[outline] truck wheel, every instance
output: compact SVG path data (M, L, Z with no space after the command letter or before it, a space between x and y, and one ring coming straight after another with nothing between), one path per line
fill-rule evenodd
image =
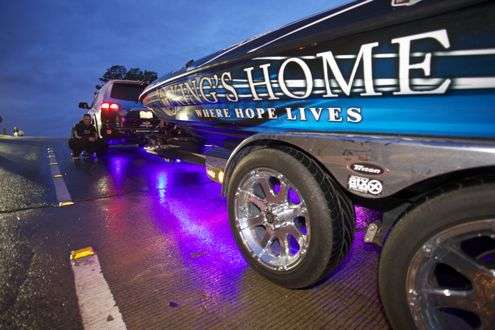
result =
M424 201L405 215L392 231L386 243L381 256L379 268L379 285L381 298L387 315L393 328L402 329L468 329L472 328L491 329L495 326L495 183L478 183L474 185L459 185L458 189L445 192Z
M311 286L323 280L328 273L337 266L347 253L351 245L354 228L354 212L351 202L329 175L324 172L314 161L301 152L287 147L283 150L266 148L253 151L241 160L233 172L228 188L228 207L231 226L237 243L246 259L256 271L275 283L288 288L303 288Z

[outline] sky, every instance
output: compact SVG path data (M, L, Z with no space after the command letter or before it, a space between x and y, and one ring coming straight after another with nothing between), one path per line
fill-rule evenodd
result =
M18 1L1 1L0 8L0 115L3 119L0 129L17 126L24 130L26 135L59 137L68 136L71 127L84 113L76 105L81 101L91 102L97 80L109 66L116 64L155 71L159 76L182 67L189 59L197 59L255 35L284 25L290 22L345 3L350 0L272 0L268 1L222 0L199 1L195 0L143 0L139 1L125 0L84 0L78 1L56 0L22 0Z

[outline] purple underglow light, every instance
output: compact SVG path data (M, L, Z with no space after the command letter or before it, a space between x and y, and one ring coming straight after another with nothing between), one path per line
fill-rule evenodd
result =
M124 181L124 185L145 184L140 189L147 191L145 208L146 212L135 216L136 221L140 221L152 227L160 242L163 262L167 264L167 259L172 257L181 277L178 281L192 283L193 287L203 293L209 303L222 303L239 299L238 294L245 284L248 267L234 241L229 222L226 202L221 193L221 186L209 180L202 165L186 163L166 163L161 158L138 150L143 157L136 160L131 156L117 156L109 157L109 170L115 182ZM379 213L356 205L356 221L358 229L349 257L360 254L356 250L366 248L362 240L363 230L369 223L379 217ZM114 235L124 238L132 235L123 223L116 222L112 228ZM126 217L121 212L128 212L125 205L121 205L117 198L111 215L117 219ZM300 196L292 188L288 193L289 200L295 204L300 203ZM301 219L300 227L306 231L304 220ZM347 257L342 268L350 263ZM342 275L336 274L337 280ZM203 274L199 277L192 274ZM130 189L137 189L133 185Z
M128 165L129 161L129 160L128 156L112 155L110 156L109 157L110 173L116 188L120 189L126 176L126 169Z
M195 286L204 292L209 301L221 301L233 299L238 286L235 282L241 283L247 266L235 244L229 225L225 200L221 194L221 186L209 180L202 165L183 163L179 164L162 162L146 170L154 174L158 198L151 202L151 220L160 231L166 240L173 241L178 252L182 257L182 266L192 272L200 272L206 275L195 279Z
M105 142L109 145L118 145L125 144L125 139L119 138L113 138L109 139Z
M359 230L364 229L371 223L376 220L381 219L381 212L371 209L367 208L357 205L355 205L354 210L355 208L356 222L356 229Z
M156 183L156 187L158 190L158 192L160 203L164 203L166 199L165 199L167 183L167 173L164 171L160 171L159 173L158 171L156 178L157 182Z

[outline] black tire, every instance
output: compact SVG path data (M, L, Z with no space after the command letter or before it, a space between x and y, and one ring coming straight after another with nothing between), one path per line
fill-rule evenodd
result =
M457 184L453 187L437 191L434 196L424 199L402 217L397 225L392 230L381 254L379 268L379 289L381 298L385 311L390 323L394 329L412 329L416 328L407 303L406 288L407 273L411 262L415 254L429 239L451 227L476 220L495 218L495 183L485 183L479 180L473 183Z
M252 151L239 162L235 168L228 186L228 206L230 222L235 239L245 258L257 272L277 284L289 288L306 288L319 283L340 263L350 249L354 232L354 210L351 202L336 182L320 168L317 163L303 153L291 148L277 149L265 148ZM278 271L267 268L254 259L244 246L235 225L234 195L239 184L244 175L254 169L260 167L269 168L284 174L296 187L307 202L308 213L311 220L311 240L306 254L300 263L294 268L288 271Z

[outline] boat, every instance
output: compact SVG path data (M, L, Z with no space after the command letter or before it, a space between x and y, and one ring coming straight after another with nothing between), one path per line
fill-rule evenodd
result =
M221 183L228 203L230 224L240 250L253 268L271 281L288 288L305 288L317 285L337 269L349 252L357 221L353 206L359 204L382 211L384 216L366 227L365 241L384 247L380 261L379 286L386 313L393 328L447 328L453 324L487 328L493 327L493 286L495 265L484 257L495 255L494 185L495 157L495 2L470 0L360 0L325 11L239 43L195 61L149 85L139 97L163 122L176 126L210 148L205 152L207 176Z

